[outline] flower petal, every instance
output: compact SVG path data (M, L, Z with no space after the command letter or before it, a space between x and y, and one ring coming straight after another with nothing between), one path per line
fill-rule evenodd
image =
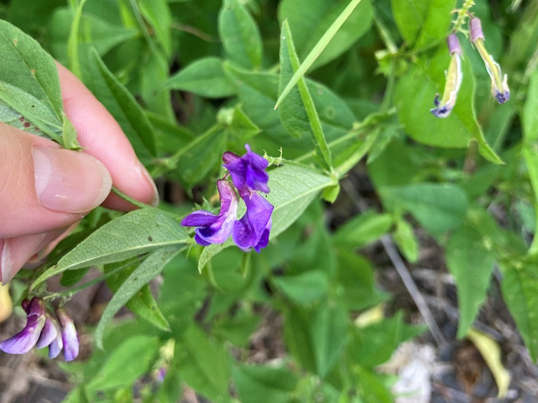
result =
M203 210L198 210L188 215L181 221L181 225L190 227L199 226L205 226L210 225L216 222L219 218L219 216L207 211Z
M64 357L66 361L72 361L78 356L79 350L79 345L78 334L76 330L75 326L72 320L63 309L58 309L56 313L57 313L59 319L62 327L62 338L64 350Z
M0 350L10 354L24 354L31 350L36 345L46 321L45 316L33 315L28 316L27 323L23 330L14 336L0 343Z
M42 331L40 336L36 344L36 348L40 349L41 348L48 346L56 339L59 333L58 329L53 322L55 320L47 314L45 324Z

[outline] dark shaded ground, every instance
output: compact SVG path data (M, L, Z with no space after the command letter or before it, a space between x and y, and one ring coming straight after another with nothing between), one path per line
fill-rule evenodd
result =
M436 360L431 371L432 393L430 401L434 403L475 403L506 402L531 403L538 402L538 368L533 364L509 314L500 296L498 273L493 278L487 301L481 311L475 326L495 340L501 348L503 364L512 376L507 399L497 400L497 387L491 372L479 352L470 341L455 339L458 323L457 296L454 284L446 269L442 251L432 239L418 229L417 234L421 247L419 263L407 267L420 293L425 299L447 343L438 345L429 332L421 336L417 342L431 345L436 351ZM22 356L10 356L0 352L0 403L60 403L71 388L68 380L55 361L40 358L35 352ZM414 300L405 287L381 243L377 242L361 250L376 266L379 286L393 295L393 299L387 306L387 314L403 309L410 323L419 324L424 322L416 307ZM286 354L282 337L282 319L279 314L266 308L260 308L259 313L263 318L262 324L251 340L249 360L256 363L269 362ZM76 324L94 325L111 293L105 287L86 289L71 301L69 311L75 313ZM334 228L357 212L356 201L343 191L341 196L328 213L329 224ZM366 176L358 171L349 179L369 207L379 208L378 200ZM13 317L0 325L0 339L4 339L17 332L23 325L19 319ZM205 402L191 390L185 390L182 403L201 403ZM88 356L92 347L90 338L82 337L81 357Z

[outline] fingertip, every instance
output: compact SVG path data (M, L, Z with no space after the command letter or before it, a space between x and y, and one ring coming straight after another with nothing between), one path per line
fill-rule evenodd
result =
M58 65L65 111L77 131L79 141L83 148L85 153L92 155L103 163L111 175L114 187L131 197L143 203L154 205L158 202L158 194L155 184L147 171L139 161L132 146L115 119L75 75L59 64ZM137 208L114 194L110 194L102 205L106 207L121 211L129 211Z

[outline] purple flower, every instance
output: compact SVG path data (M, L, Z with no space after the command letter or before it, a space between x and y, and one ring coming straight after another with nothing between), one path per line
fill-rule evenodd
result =
M232 232L237 215L237 211L238 197L231 183L227 180L222 179L217 182L221 203L220 213L216 215L210 212L202 210L193 212L184 218L180 224L184 226L195 227L195 241L202 246L207 246L214 243L220 244L226 241Z
M22 354L26 353L35 346L39 349L49 346L49 358L56 358L65 345L64 356L67 361L72 361L78 354L79 347L78 336L74 325L72 321L63 309L57 309L57 315L62 325L62 329L55 318L46 310L44 301L39 298L35 297L30 301L25 299L21 304L22 308L27 312L27 322L25 328L15 336L0 343L0 350L12 354Z
M222 158L225 163L223 166L229 171L234 185L240 191L247 186L250 191L260 191L265 193L269 193L269 188L267 184L269 177L265 170L268 166L268 161L254 152L252 152L248 144L246 144L247 153L241 157L231 152L225 152Z
M447 43L451 57L450 63L446 75L446 80L443 95L440 100L437 94L434 101L436 108L431 109L430 112L435 116L439 118L445 118L449 116L456 103L457 97L462 81L463 75L461 65L461 57L462 51L457 36L453 32L447 39Z
M237 246L244 250L249 250L253 248L258 252L268 244L272 221L271 216L274 208L266 199L256 192L242 194L240 193L245 203L247 210L245 214L240 220L235 222L233 230L233 239Z
M59 354L63 346L61 335L61 331L59 326L56 320L48 313L46 313L46 320L45 325L42 331L39 339L35 347L39 349L49 346L49 358L56 358Z
M499 64L494 59L492 55L487 52L484 43L484 36L481 25L481 20L473 16L470 21L470 37L484 62L486 69L491 80L491 92L493 97L501 104L507 102L510 98L510 91L507 83L508 78L506 74L503 75Z
M39 339L46 322L44 302L38 298L33 298L30 302L26 301L22 305L27 314L27 323L23 330L14 336L0 343L0 350L10 354L23 354L28 352L35 346Z
M66 361L72 361L78 356L79 350L79 345L78 334L76 330L75 326L72 320L63 309L58 309L56 312L62 327L62 332L61 332L64 351L64 357ZM57 348L55 347L55 353Z

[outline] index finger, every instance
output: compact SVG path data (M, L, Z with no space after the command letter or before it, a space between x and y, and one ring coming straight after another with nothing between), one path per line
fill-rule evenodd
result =
M146 169L137 158L133 148L117 122L107 110L72 72L57 63L65 112L77 131L79 141L84 152L93 156L102 162L111 174L113 185L121 191L133 198L144 203L154 205L158 204L158 194L154 182ZM121 211L128 211L134 209L133 205L111 193L104 202L102 206Z

